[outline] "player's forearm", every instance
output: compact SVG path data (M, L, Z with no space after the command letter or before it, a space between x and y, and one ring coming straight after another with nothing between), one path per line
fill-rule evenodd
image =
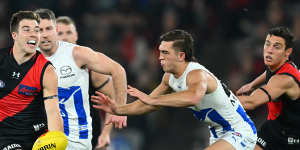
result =
M111 122L110 124L104 125L101 132L101 135L110 135L111 131L112 131L113 125Z
M151 112L159 109L160 107L149 105L145 104L140 101L139 102L138 100L134 102L129 104L118 106L116 110L116 114L119 115L124 115L122 116L129 115L139 115Z
M264 83L266 79L266 72L265 72L262 74L250 83L252 88L253 88L259 85Z
M111 124L105 125L106 122L110 119L110 115L109 113L105 113L105 115L104 115L100 112L99 111L99 115L102 116L102 120L103 120L100 125L101 130L102 128L101 134L104 135L110 135L110 134L112 130L113 124Z
M49 117L47 117L48 123L48 130L51 131L59 131L64 132L63 121L61 115L58 113L54 113L47 116Z
M127 84L126 73L123 67L119 65L115 71L112 75L113 83L113 87L114 85L115 91L116 103L119 105L126 104L127 98Z
M183 91L181 92L180 92L169 94L159 96L152 99L149 103L149 104L157 106L174 107L187 107L196 105L202 99L203 95L204 94L198 93L197 93L190 91Z
M253 110L256 106L254 102L254 100L252 100L250 96L238 96L238 98L240 101L242 105L245 110Z

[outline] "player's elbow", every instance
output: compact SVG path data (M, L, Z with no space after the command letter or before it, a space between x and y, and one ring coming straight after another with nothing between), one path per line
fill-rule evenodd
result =
M254 110L256 108L252 105L243 105L244 109L247 110Z
M190 105L197 105L201 100L203 96L204 95L200 92L194 92L191 98L190 99Z
M257 106L257 104L255 102L251 101L247 102L242 103L243 106L245 110L254 110Z
M114 65L112 75L116 74L117 75L125 75L126 77L126 72L123 66L118 63L114 63L116 64Z

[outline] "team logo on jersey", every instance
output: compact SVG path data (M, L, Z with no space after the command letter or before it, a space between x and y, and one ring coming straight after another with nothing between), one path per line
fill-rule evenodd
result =
M15 79L19 79L20 77L20 72L15 72L15 70L12 74L12 78Z
M30 96L34 96L38 95L38 88L34 87L31 87L26 85L20 84L19 86L18 93L22 95Z
M60 74L63 75L59 78L66 78L70 77L75 76L75 74L71 74L72 72L72 68L69 66L62 66L60 69Z
M4 88L5 87L5 83L1 80L0 81L0 88Z

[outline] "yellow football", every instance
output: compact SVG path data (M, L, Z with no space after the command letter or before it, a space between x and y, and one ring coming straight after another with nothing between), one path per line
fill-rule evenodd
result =
M59 131L50 131L40 136L35 142L33 146L32 150L65 150L67 146L67 142L68 143L66 135L63 132Z

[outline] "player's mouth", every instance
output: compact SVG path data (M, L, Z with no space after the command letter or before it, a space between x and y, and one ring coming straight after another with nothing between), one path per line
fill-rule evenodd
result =
M29 40L25 43L31 48L35 48L37 44L37 41L35 40Z
M160 65L163 66L164 66L165 62L164 61L160 61Z
M45 41L41 41L41 44L45 46L50 44L52 42L48 40L43 40Z
M265 56L265 60L268 62L271 62L272 61L272 57L270 56Z

